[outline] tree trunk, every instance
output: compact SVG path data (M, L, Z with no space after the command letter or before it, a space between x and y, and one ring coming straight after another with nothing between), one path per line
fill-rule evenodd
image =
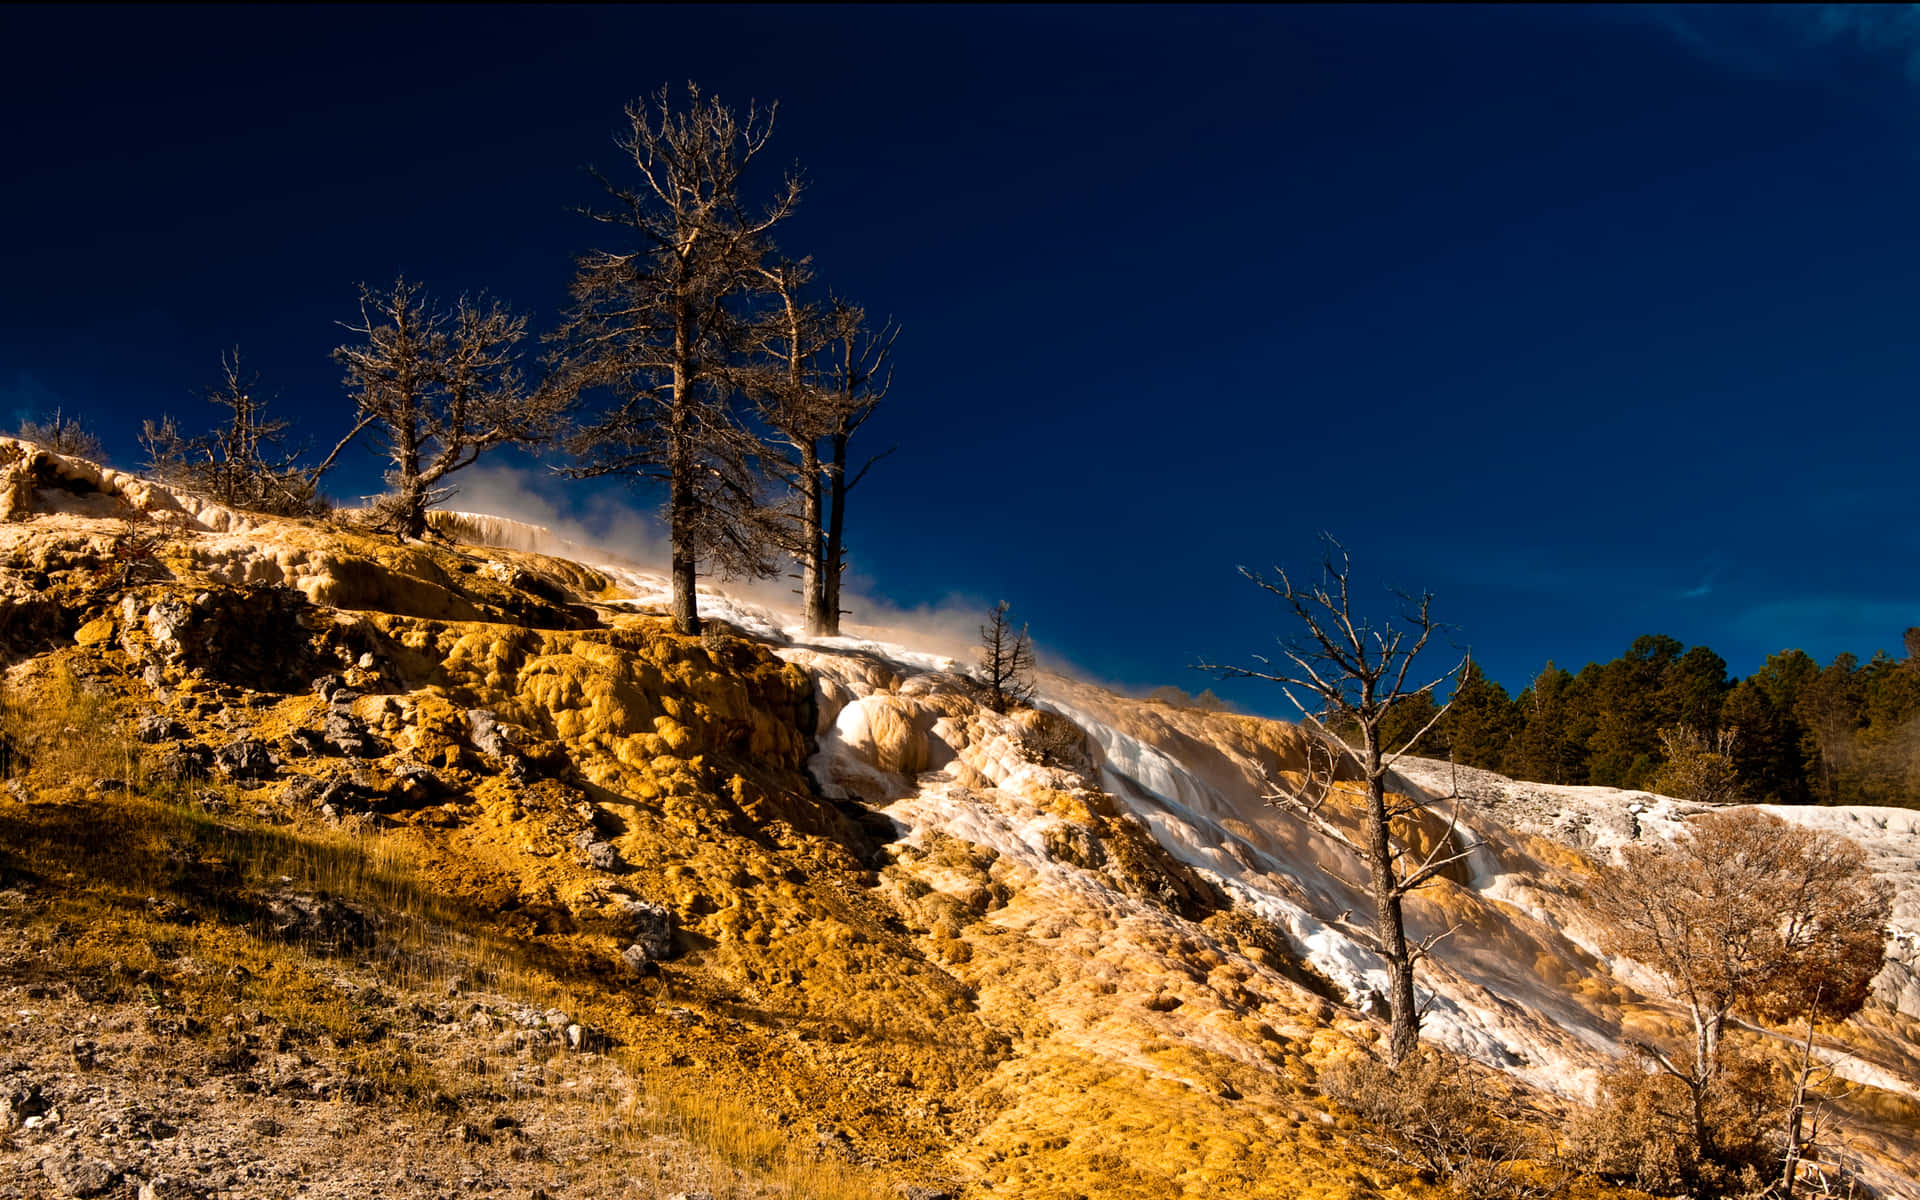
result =
M801 446L800 482L803 534L806 544L802 559L802 590L805 608L805 629L812 635L837 635L837 619L829 619L826 574L822 544L822 491L817 451L810 441Z
M1792 1200L1801 1153L1807 1090L1812 1070L1812 1051L1815 1017L1818 1007L1818 991L1809 1007L1806 1031L1787 1123L1785 1157L1779 1192L1780 1200Z
M697 607L697 561L700 547L695 544L694 525L696 500L693 489L694 458L693 445L694 434L690 426L690 391L693 381L690 335L693 319L683 290L675 309L675 345L669 455L669 506L671 619L676 633L696 636L701 630Z
M822 564L823 581L822 598L823 634L838 635L840 630L844 511L846 494L846 464L848 434L836 433L832 437L832 456L827 471L829 501L825 547Z
M1412 957L1406 941L1402 901L1395 871L1386 806L1385 768L1381 764L1375 729L1369 727L1364 730L1368 780L1367 856L1375 902L1375 936L1389 971L1388 1000L1390 1019L1388 1054L1390 1065L1398 1066L1416 1051L1418 1039L1419 1015L1416 1005Z
M401 493L400 500L402 507L401 521L402 525L401 531L404 537L416 540L425 539L428 527L424 492L410 489Z
M1698 1153L1704 1161L1715 1161L1717 1152L1707 1111L1708 1096L1711 1084L1718 1071L1718 1059L1721 1018L1703 1013L1696 1006L1693 1013L1696 1029L1695 1063L1690 1077L1687 1081L1691 1106L1691 1116Z

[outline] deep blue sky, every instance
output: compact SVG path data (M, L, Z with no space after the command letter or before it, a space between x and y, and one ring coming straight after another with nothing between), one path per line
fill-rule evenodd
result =
M629 98L693 78L728 102L781 101L773 157L803 163L812 187L782 241L840 291L904 322L895 395L870 427L872 447L901 446L855 495L850 544L871 589L904 606L1010 599L1046 650L1111 683L1204 685L1188 664L1260 651L1283 622L1234 567L1312 564L1323 528L1345 540L1370 580L1429 590L1492 675L1517 690L1549 656L1575 669L1653 631L1714 647L1743 675L1775 649L1898 651L1901 629L1920 622L1920 409L1920 25L1908 10L1455 9L355 8L0 9L0 420L61 405L93 421L122 465L135 465L138 420L167 410L198 425L221 349L237 343L317 443L347 424L333 348L360 281L416 276L442 295L486 287L550 324L575 254L603 239L572 207L597 198L582 166L621 167L611 140ZM361 455L329 489L350 497L377 487L377 466ZM1231 691L1255 710L1279 712L1276 696Z

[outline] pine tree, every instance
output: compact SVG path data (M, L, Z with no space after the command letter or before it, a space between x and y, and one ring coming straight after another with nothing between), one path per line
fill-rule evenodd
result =
M1454 760L1465 765L1496 771L1506 771L1518 730L1512 701L1502 686L1486 678L1478 664L1469 660L1462 669L1440 729Z
M1514 704L1520 725L1515 741L1514 759L1508 771L1517 778L1555 784L1583 783L1586 779L1585 738L1576 727L1577 685L1574 675L1549 661Z

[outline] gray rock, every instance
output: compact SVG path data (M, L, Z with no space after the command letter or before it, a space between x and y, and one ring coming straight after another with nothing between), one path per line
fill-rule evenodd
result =
M356 798L356 789L344 779L296 776L287 783L283 796L289 803L322 809L333 808L337 811Z
M42 1161L41 1172L59 1195L71 1197L92 1197L108 1195L119 1187L123 1177L121 1170L112 1163L71 1152L67 1157L51 1157Z
M330 897L283 890L269 893L261 899L271 931L283 940L314 943L336 948L361 948L370 944L374 937L374 923L356 907Z
M151 744L178 739L186 735L187 731L185 727L171 717L164 714L151 713L143 716L136 722L135 731L140 741Z
M237 780L256 780L270 778L277 772L278 765L266 743L256 738L242 737L214 752L214 762L222 774Z
M44 1116L51 1108L51 1103L44 1098L40 1084L25 1084L0 1094L0 1132L17 1128L29 1117Z
M450 790L437 774L424 765L416 762L402 762L392 769L396 780L397 799L405 803L425 804L445 794Z
M598 870L616 873L626 870L626 864L615 846L606 842L592 842L586 848L586 856L589 865Z
M161 778L177 781L203 780L211 774L214 764L214 754L208 747L197 742L177 742L166 747L152 763L153 772Z
M624 896L615 896L610 905L616 926L616 936L623 936L637 945L648 961L662 960L670 956L673 930L672 914L662 906Z
M322 741L325 746L337 753L350 757L372 758L380 756L379 744L364 724L353 716L339 713L329 713L326 717L322 733Z
M156 649L167 659L178 659L184 655L185 649L180 640L180 635L192 619L192 610L187 604L175 598L167 598L155 603L146 613L145 622Z

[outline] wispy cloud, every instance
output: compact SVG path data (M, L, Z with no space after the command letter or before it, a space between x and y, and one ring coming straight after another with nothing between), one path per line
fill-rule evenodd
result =
M1896 60L1909 80L1920 84L1920 5L1831 4L1821 5L1651 5L1619 10L1645 19L1692 52L1724 69L1763 78L1796 78L1821 71L1837 51L1854 51Z
M1700 599L1711 595L1726 566L1726 560L1722 555L1715 553L1707 556L1702 564L1700 579L1695 585L1680 591L1678 597L1685 600Z

